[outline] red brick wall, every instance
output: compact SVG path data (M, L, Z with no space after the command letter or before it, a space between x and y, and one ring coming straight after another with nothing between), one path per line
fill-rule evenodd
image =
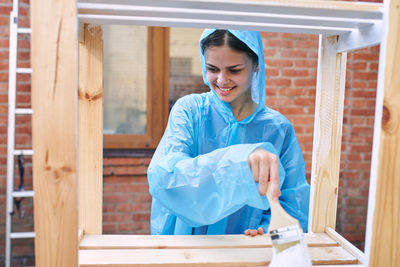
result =
M339 196L337 220L337 230L363 250L365 228L374 114L374 108L379 47L373 47L349 53L348 58L341 165ZM267 104L287 116L294 126L306 160L307 178L310 178L312 150L313 122L316 77L318 36L306 35L264 33L267 80ZM110 157L104 159L104 187L103 232L108 233L149 234L150 203L151 199L148 190L146 171L150 158L121 158ZM12 4L10 0L0 0L0 212L0 267L3 261L4 252L6 175L8 78L8 22ZM14 266L33 265L33 257L34 245L31 239L13 241ZM16 141L18 148L31 147L31 123L28 115L17 119ZM14 231L33 231L32 199L26 199L22 202L25 209L25 216L22 220L18 215L14 215ZM20 75L17 96L18 107L30 107L30 82L29 75ZM195 91L202 91L185 79L175 76L171 85L172 90L171 95L178 97L184 93L185 88ZM19 67L29 67L29 36L23 36L19 42ZM29 27L29 0L23 0L20 6L20 25ZM26 190L31 190L32 180L31 160L28 156L26 160L25 178ZM18 185L18 172L16 167L16 185ZM202 80L195 77L195 83L199 84Z

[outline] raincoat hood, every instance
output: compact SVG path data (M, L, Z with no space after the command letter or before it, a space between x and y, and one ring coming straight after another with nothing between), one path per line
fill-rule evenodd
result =
M251 121L254 117L257 112L265 107L266 90L265 83L265 66L264 59L263 46L261 36L259 32L255 31L227 30L247 45L258 57L258 71L253 73L251 88L251 93L252 99L257 105L257 107L253 114L240 122L241 123L247 123ZM205 57L202 52L201 45L202 40L214 32L217 29L205 29L202 34L199 42L200 50L200 57L202 70L203 80L206 85L210 88L213 93L215 103L219 112L230 119L234 119L234 116L231 110L229 103L226 103L219 99L216 93L212 89L210 85L207 80L206 73L206 66Z

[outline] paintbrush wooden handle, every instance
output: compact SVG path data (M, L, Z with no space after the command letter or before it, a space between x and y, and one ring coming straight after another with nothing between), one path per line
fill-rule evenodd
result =
M271 213L271 217L269 226L268 231L269 231L283 227L299 224L298 220L289 215L282 207L279 201L280 200L273 200L271 196L270 187L270 182L268 182L266 195L270 204Z

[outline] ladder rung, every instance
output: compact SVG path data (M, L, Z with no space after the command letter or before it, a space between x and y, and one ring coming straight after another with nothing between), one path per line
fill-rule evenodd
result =
M18 28L17 31L19 33L26 33L30 34L31 32L31 28Z
M35 238L35 232L13 232L15 233L10 233L10 238L14 239L27 238Z
M27 149L29 150L14 150L14 155L22 155L20 154L27 155L33 155L33 150L31 149Z
M16 108L15 110L15 114L23 115L26 114L32 114L33 111L32 108Z
M32 68L18 68L17 67L16 72L22 74L26 73L24 74L28 74L32 73Z
M12 196L16 198L19 197L34 197L34 191L14 191L12 194Z

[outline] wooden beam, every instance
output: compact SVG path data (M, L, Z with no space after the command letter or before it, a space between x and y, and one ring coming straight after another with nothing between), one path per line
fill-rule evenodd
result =
M76 1L72 0L66 1L36 0L31 3L31 19L32 35L31 39L32 85L32 106L34 111L32 117L33 168L34 204L35 256L36 266L78 266L78 231L76 178L77 174L77 81L77 34Z
M386 266L391 267L400 266L400 188L400 167L399 163L400 155L400 71L399 63L400 59L400 0L385 1L385 26L384 37L380 52L380 58L375 123L371 173L371 184L370 189L366 246L367 256L369 256L369 266L374 267Z
M123 249L101 250L79 250L79 262L81 267L116 266L190 266L265 266L269 264L272 256L272 247L270 248L223 248L211 249L207 248L197 249ZM314 265L353 264L357 264L358 260L344 249L340 247L312 247L308 249Z
M84 42L79 42L79 70L78 99L79 139L78 143L79 181L78 185L79 199L79 229L81 229L87 234L102 234L102 216L103 186L102 180L103 122L103 50L102 31L101 26L84 25Z
M79 19L85 23L102 24L128 24L170 27L221 28L264 31L271 32L305 33L309 34L346 35L345 41L353 46L358 45L364 40L376 42L374 26L382 20L381 4L372 3L353 3L337 1L313 1L307 0L299 1L263 0L253 1L237 0L233 1L219 0L146 0L118 0L114 1L104 0L82 0L78 2ZM358 34L358 28L362 29L362 34Z
M334 229L328 227L326 230L326 234L331 238L340 244L340 246L347 250L348 252L354 256L362 263L366 262L365 261L365 254L360 250L335 231Z
M165 249L192 248L234 248L245 247L249 248L264 247L272 247L272 243L269 235L267 235L252 237L241 235L215 235L207 236L197 235L193 236L177 235L170 236L164 235L158 236L154 235L85 235L84 236L79 246L81 250L96 249L142 249L161 248ZM333 240L325 233L321 233L319 234L305 234L305 241L309 247L314 247L318 246L331 247L338 246L337 242Z
M313 232L324 232L327 227L335 228L336 221L337 201L340 161L342 131L344 100L345 79L346 69L346 53L336 53L338 44L337 36L320 36L316 96L313 150L311 180L311 188L309 222L309 229Z

